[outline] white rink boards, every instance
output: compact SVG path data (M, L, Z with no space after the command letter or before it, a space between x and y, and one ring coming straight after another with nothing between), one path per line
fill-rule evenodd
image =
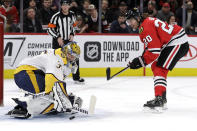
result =
M105 68L109 67L114 68L115 72L118 72L122 68L126 67L129 61L138 56L142 55L144 48L144 44L140 40L138 35L124 34L95 34L91 35L85 34L76 35L74 40L77 41L81 49L80 66L82 77L92 77L105 76ZM51 36L44 34L19 34L13 35L5 35L4 40L4 54L5 52L4 61L4 65L5 69L4 78L13 78L13 74L14 70L13 70L21 60L27 57L32 57L39 54L44 50L52 48L52 40ZM185 56L178 62L174 71L171 76L197 76L197 36L190 36L189 42L190 46L189 51L186 56ZM151 75L149 65L146 72L141 70L137 70L134 72L124 71L126 72L120 75L124 76L143 76L144 74Z

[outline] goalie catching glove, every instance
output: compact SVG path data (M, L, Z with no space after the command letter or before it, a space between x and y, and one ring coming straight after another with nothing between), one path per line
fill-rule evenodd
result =
M128 65L130 68L131 69L138 69L142 67L144 67L148 64L146 64L143 57L141 56L134 58L131 63L130 61Z

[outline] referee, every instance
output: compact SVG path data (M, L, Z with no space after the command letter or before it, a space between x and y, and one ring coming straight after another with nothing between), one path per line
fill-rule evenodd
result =
M67 42L73 41L74 35L75 32L74 27L76 20L75 14L73 12L69 11L70 6L71 2L70 0L60 0L61 10L52 16L52 17L48 26L48 34L50 34L53 38L53 43L52 48L54 49L61 48L63 45L69 43ZM73 80L77 82L82 83L84 82L84 79L82 78L80 78L79 68L76 73L77 74L73 74ZM76 62L78 66L79 67L79 59L78 61L76 61Z

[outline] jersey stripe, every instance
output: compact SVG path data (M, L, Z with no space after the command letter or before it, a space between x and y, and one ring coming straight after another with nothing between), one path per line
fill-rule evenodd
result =
M173 41L182 37L187 34L185 32L183 29L182 29L179 34L175 35L176 37L171 39L167 44L168 45L173 42Z
M43 110L40 114L45 114L49 112L54 108L54 104L53 103L51 104Z
M26 71L34 87L36 95L38 93L40 93L39 87L37 82L36 77L33 71L32 70L28 70Z
M165 78L160 76L156 76L155 78L154 76L154 84L155 88L157 86L162 86L167 87L167 82Z
M159 48L151 48L149 49L148 50L148 51L154 54L160 54L161 49Z
M178 50L180 46L181 45L177 45L173 50L171 53L173 53L169 55L167 59L165 64L164 65L165 68L168 68L170 64L170 62L174 57L178 51Z

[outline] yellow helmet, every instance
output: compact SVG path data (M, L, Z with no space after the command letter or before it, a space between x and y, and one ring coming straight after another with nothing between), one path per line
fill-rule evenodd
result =
M66 57L69 53L69 55L74 56L75 60L78 59L79 59L80 55L80 48L75 41L72 41L62 47L62 51L65 55Z

